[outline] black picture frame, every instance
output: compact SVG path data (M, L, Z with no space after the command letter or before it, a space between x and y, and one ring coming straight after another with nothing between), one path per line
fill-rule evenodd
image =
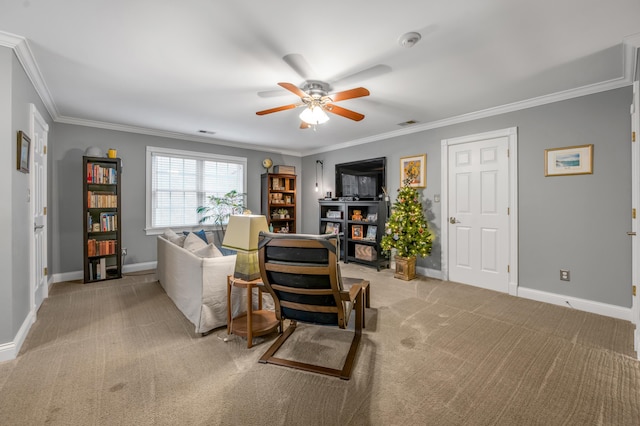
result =
M30 145L31 141L29 137L22 131L18 131L17 138L17 170L24 173L29 173L30 161Z

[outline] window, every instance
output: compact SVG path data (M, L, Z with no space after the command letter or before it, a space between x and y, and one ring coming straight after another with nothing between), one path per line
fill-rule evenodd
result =
M246 158L185 151L153 147L147 147L146 169L147 173L146 228L147 234L157 234L168 228L191 228L199 225L200 217L196 211L197 207L205 205L211 195L221 196L232 190L245 194L246 170Z

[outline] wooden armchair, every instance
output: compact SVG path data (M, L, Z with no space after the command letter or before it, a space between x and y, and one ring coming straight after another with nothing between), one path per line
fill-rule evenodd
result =
M290 325L277 339L260 359L260 363L270 363L338 377L349 380L361 336L363 325L364 304L363 289L369 285L368 281L353 282L348 290L343 288L338 265L339 241L336 235L277 234L260 232L259 261L263 284L274 298L276 316L279 321L290 320ZM294 331L298 322L338 327L346 330L352 309L355 309L355 330L348 354L341 369L336 369L275 357L276 352Z

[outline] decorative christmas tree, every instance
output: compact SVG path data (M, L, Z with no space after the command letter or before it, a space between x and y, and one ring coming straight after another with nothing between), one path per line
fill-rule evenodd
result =
M403 187L398 190L399 191L396 202L392 205L393 211L385 225L385 234L381 241L381 247L384 252L389 252L394 247L397 251L397 255L404 257L413 257L417 256L424 257L429 255L431 251L433 236L429 231L418 192L415 188L411 187L412 176L408 176L403 182Z

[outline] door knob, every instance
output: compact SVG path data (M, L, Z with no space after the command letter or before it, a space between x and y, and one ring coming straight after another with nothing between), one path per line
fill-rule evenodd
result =
M450 217L449 222L451 223L449 224L461 223L454 217Z

